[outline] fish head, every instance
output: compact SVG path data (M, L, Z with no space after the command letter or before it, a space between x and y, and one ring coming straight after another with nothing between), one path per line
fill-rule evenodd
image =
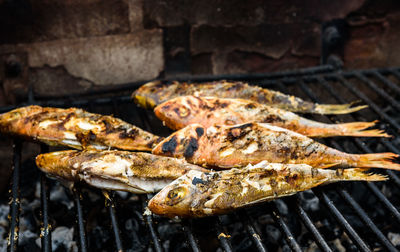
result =
M153 81L143 85L132 93L132 98L136 104L140 105L141 107L150 109L153 108L159 104L176 96L175 91L180 83L176 82L170 84L166 84L159 81Z
M34 114L42 111L42 108L39 106L31 105L33 106L29 106L18 108L2 114L0 114L0 125L2 125L16 121L21 120L21 119Z
M148 204L148 208L154 213L161 216L165 216L171 218L176 216L183 217L193 217L193 212L202 208L195 205L200 202L198 198L203 196L196 185L194 178L200 178L206 174L195 170L191 170L186 174L180 177L165 187L159 192L150 200Z
M202 116L202 108L205 103L204 99L193 96L181 96L167 101L157 106L154 110L157 117L161 120L169 127L173 129L180 129L192 123L198 123Z
M68 162L81 152L74 150L68 150L66 151L60 151L41 154L36 157L36 164L38 168L49 176L66 180L74 180L75 175L73 169L69 168Z
M152 151L152 153L158 155L171 156L173 157L190 159L195 155L198 150L200 145L199 143L206 137L205 134L206 128L199 124L192 124L182 129L177 131L159 143Z

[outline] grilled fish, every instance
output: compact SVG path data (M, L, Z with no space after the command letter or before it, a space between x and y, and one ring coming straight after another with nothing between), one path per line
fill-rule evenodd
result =
M114 117L91 113L77 108L64 109L48 107L32 106L26 106L0 115L0 132L23 137L32 140L36 140L51 145L60 145L67 146L78 149L103 149L114 148L126 150L133 150L150 151L161 139L161 138L132 125Z
M357 169L332 170L326 169L317 169L304 164L283 164L269 163L264 161L253 166L249 164L246 168L238 169L234 168L230 170L204 173L204 172L192 170L165 187L149 201L148 206L153 213L171 218L176 216L183 217L201 217L226 213L236 209L286 196L292 195L298 192L307 190L322 184L330 183L340 181L382 181L388 179L384 176L376 174L366 174Z
M198 171L207 172L208 170L195 165L190 164L181 159L157 156L148 153L121 151L114 150L108 151L85 150L85 151L68 150L48 153L36 156L36 163L39 168L51 177L55 177L65 181L77 182L78 181L83 181L92 186L103 189L128 191L134 193L149 193L156 192L160 190L175 179L193 169Z
M165 84L157 81L145 84L131 94L135 102L145 108L152 108L170 99L181 96L190 95L208 97L231 98L239 98L251 100L263 104L265 104L294 112L305 113L328 114L345 114L357 111L367 107L368 106L360 106L352 107L353 103L347 104L315 104L293 96L287 95L282 93L241 82L236 82L218 81L206 83L184 83L174 82L171 84Z
M393 153L361 154L348 154L329 147L300 134L289 130L263 123L247 123L233 126L213 126L206 128L198 124L192 124L172 134L157 145L153 150L153 154L185 158L188 162L205 166L225 168L238 167L242 167L248 164L256 164L264 160L273 163L296 164L307 164L313 167L324 168L333 166L345 168L350 167L370 168L373 167L400 170L400 164L389 161L399 156Z
M377 137L390 137L382 131L377 129L367 130L364 129L374 126L376 122L358 122L338 124L329 124L321 123L304 118L285 110L254 102L250 100L206 97L182 96L167 101L157 106L154 110L156 116L172 129L177 130L194 123L199 123L205 127L209 127L215 125L233 125L251 122L269 123L272 125L282 127L310 137L350 136Z

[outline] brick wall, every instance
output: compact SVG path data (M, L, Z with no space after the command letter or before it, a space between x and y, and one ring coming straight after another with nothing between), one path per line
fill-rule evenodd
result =
M148 0L132 0L44 1L32 0L6 1L0 0L0 105L15 103L24 98L30 84L38 96L49 96L66 93L76 93L108 85L155 78L165 75L173 75L182 70L196 74L274 71L318 65L320 60L320 32L322 23L334 19L344 19L349 25L349 39L346 43L342 57L347 68L358 68L381 67L399 65L398 49L400 16L399 1L367 1L363 0L313 1L288 0L284 1L262 1L258 0L242 1L233 0L197 1L180 0L170 1Z

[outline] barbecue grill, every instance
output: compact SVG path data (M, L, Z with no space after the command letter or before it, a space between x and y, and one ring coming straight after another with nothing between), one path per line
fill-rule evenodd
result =
M396 251L400 248L393 235L400 233L400 202L398 198L400 186L399 173L388 170L380 170L376 172L387 174L390 180L382 183L355 182L323 186L304 193L262 204L226 215L197 220L170 220L152 215L143 215L148 200L152 195L129 195L110 194L110 198L100 198L96 204L89 203L90 191L103 197L97 190L77 185L69 194L74 206L75 220L74 236L80 251L89 251L101 248L105 250L140 250L157 251L170 250L191 251L212 250L239 251L244 250L273 251L278 249L300 251L306 248L318 247L323 251L333 251L335 247L349 250L374 251L385 250ZM348 115L338 116L326 116L314 115L309 118L321 121L329 122L379 119L381 127L395 137L390 139L343 138L331 138L321 141L330 146L350 153L364 153L388 151L400 154L399 132L400 128L400 68L347 71L340 70L331 65L324 65L316 67L286 72L263 74L247 74L212 76L194 76L177 79L182 81L187 80L199 82L225 79L243 81L288 93L319 103L347 103L354 100L359 100L368 105L368 109ZM47 97L35 97L31 91L26 104L37 104L43 106L70 107L81 107L93 112L111 113L148 131L165 136L171 133L154 116L152 112L137 107L131 100L129 94L145 82L127 84L88 93L73 97L60 97L56 99ZM20 181L24 178L26 169L21 162L21 154L24 150L22 140L14 139L10 204L8 238L8 251L18 251L19 227L22 220L21 213L21 197L23 186ZM40 227L37 227L36 234L41 240L41 251L52 251L52 232L63 217L53 215L54 209L49 198L50 188L61 186L40 173ZM15 107L0 107L0 112L5 112ZM101 239L104 228L108 234L107 238ZM42 145L41 152L47 152L49 147ZM102 225L102 229L97 229L92 225ZM341 242L340 247L335 241L340 238Z

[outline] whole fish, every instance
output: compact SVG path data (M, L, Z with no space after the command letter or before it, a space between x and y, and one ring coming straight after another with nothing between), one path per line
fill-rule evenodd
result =
M400 164L389 161L399 156L397 154L391 153L361 154L349 154L329 147L300 134L289 130L263 123L247 123L233 126L213 126L206 128L199 124L192 124L172 134L157 145L153 150L153 154L184 158L189 162L195 164L212 167L228 168L235 167L242 167L248 164L255 164L265 160L272 163L297 164L307 164L313 167L324 168L334 166L345 168L349 167L372 168L385 168L389 169L400 170Z
M0 115L0 132L39 141L51 145L58 145L67 146L78 149L103 149L114 148L126 150L133 150L150 151L162 138L152 134L119 119L109 116L91 113L81 109L75 108L64 109L58 108L34 106L28 106L15 109L9 112Z
M114 150L106 151L87 150L83 151L69 150L43 154L36 156L36 164L41 170L51 177L55 177L65 181L77 182L78 181L83 181L92 186L103 189L128 191L134 193L149 193L156 192L160 190L175 179L186 173L191 169L206 172L209 170L190 164L181 159L157 156L148 153L121 151Z
M230 170L214 172L204 172L192 170L165 187L149 201L148 206L153 213L171 218L176 216L183 217L201 217L226 213L236 209L294 194L298 192L307 190L322 184L330 183L340 181L382 181L388 179L384 176L376 174L365 174L359 169L349 169L339 170L319 169L303 164L283 164L269 163L264 161L254 166L250 165L241 169L234 168Z
M280 92L267 89L256 86L249 85L243 82L235 82L219 81L204 83L184 83L174 82L170 84L164 84L158 81L145 84L132 93L132 97L136 103L145 108L152 108L166 101L179 96L192 95L202 97L235 98L239 98L251 100L263 104L265 104L294 112L305 113L328 114L345 114L357 111L367 107L368 106L360 106L352 107L353 103L347 104L317 104L303 100L297 97L284 94Z
M255 102L250 100L208 97L180 96L167 101L157 106L154 110L156 116L172 129L177 130L194 123L202 124L205 128L215 125L233 125L252 122L268 123L272 125L282 127L310 137L350 136L375 137L390 137L382 131L377 129L365 130L364 129L374 126L376 122L358 122L335 124L326 124L306 119L288 111Z

